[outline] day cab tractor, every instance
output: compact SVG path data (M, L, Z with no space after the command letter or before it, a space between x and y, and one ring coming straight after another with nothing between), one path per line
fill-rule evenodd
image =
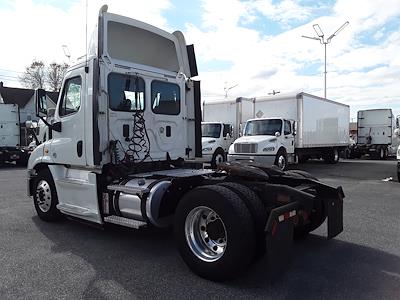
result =
M328 238L333 238L343 230L342 216L343 194L341 187L332 188L303 171L285 171L253 163L222 163L217 170L208 170L190 162L201 156L201 115L200 82L192 79L198 74L193 45L187 45L181 31L169 33L145 23L108 12L104 5L99 14L99 22L85 60L70 68L66 73L55 112L51 124L45 119L47 113L44 90L36 90L36 111L48 128L48 139L36 147L30 157L28 165L28 194L32 197L37 214L42 220L52 222L64 216L85 221L102 227L110 223L136 229L147 227L164 228L173 227L178 249L184 261L194 273L211 280L225 280L237 276L258 259L282 247L281 240L292 240L294 236L302 236L317 228L327 219Z

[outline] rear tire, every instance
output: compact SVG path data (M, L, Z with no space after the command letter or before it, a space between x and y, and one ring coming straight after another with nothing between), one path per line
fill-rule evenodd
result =
M176 210L175 217L174 232L178 248L182 258L191 270L198 275L209 280L220 281L232 278L244 271L253 260L255 247L255 233L253 221L250 213L244 202L231 190L222 186L202 186L194 189L185 194L180 201Z
M329 164L334 164L338 163L340 158L339 156L339 152L337 148L330 148L332 149L327 149L323 156L324 161Z
M261 257L265 252L265 245L266 247L264 229L266 224L267 218L266 208L256 193L245 185L233 182L225 182L217 185L223 186L229 189L239 196L242 200L243 199L252 217L254 225L256 237L256 243L255 258L257 259Z
M57 194L54 182L51 173L48 169L42 169L38 174L34 182L33 198L36 211L39 217L40 218L45 221L50 222L58 221L62 218L62 214L60 212L57 208L58 200Z

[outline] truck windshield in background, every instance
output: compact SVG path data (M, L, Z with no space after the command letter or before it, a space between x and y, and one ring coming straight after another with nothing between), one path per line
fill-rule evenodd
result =
M221 124L202 124L202 137L206 137L219 138L220 136L221 128Z
M246 124L244 136L262 135L269 135L274 136L276 132L277 132L281 133L282 127L282 120L278 119L269 119L265 120L258 120L248 121Z

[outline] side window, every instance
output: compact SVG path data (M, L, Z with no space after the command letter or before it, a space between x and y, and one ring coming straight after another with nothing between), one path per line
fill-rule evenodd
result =
M145 108L145 83L143 79L137 76L120 74L115 73L111 73L108 78L109 106L111 110L118 111L125 111L129 112L138 111L143 111Z
M75 113L79 110L81 103L81 77L73 77L75 78L68 79L65 83L63 92L60 104L59 115L64 116L69 115Z
M290 121L286 120L284 122L284 135L287 135L291 133L291 125Z
M230 124L223 124L223 137L226 137L228 133L231 137L232 136L231 129L231 128Z
M180 112L180 89L178 85L172 83L160 81L153 81L151 85L151 101L152 111L157 114L172 115L178 115Z

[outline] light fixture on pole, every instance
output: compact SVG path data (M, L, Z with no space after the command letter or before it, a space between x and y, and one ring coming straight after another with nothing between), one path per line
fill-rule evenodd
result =
M224 87L225 94L225 98L227 98L228 94L228 91L236 87L237 86L239 85L237 84L234 85L229 87L224 86L226 87Z
M62 45L62 47L64 54L68 59L68 60L70 64L70 61L71 55L67 45Z
M349 23L347 20L344 24L325 40L323 31L322 30L318 24L313 24L313 28L316 33L318 37L314 37L306 36L302 35L303 38L309 38L307 39L318 40L323 46L324 44L324 98L326 99L327 95L326 90L326 81L327 76L326 65L327 65L326 52L327 44L329 44L333 38L334 37L338 35Z

